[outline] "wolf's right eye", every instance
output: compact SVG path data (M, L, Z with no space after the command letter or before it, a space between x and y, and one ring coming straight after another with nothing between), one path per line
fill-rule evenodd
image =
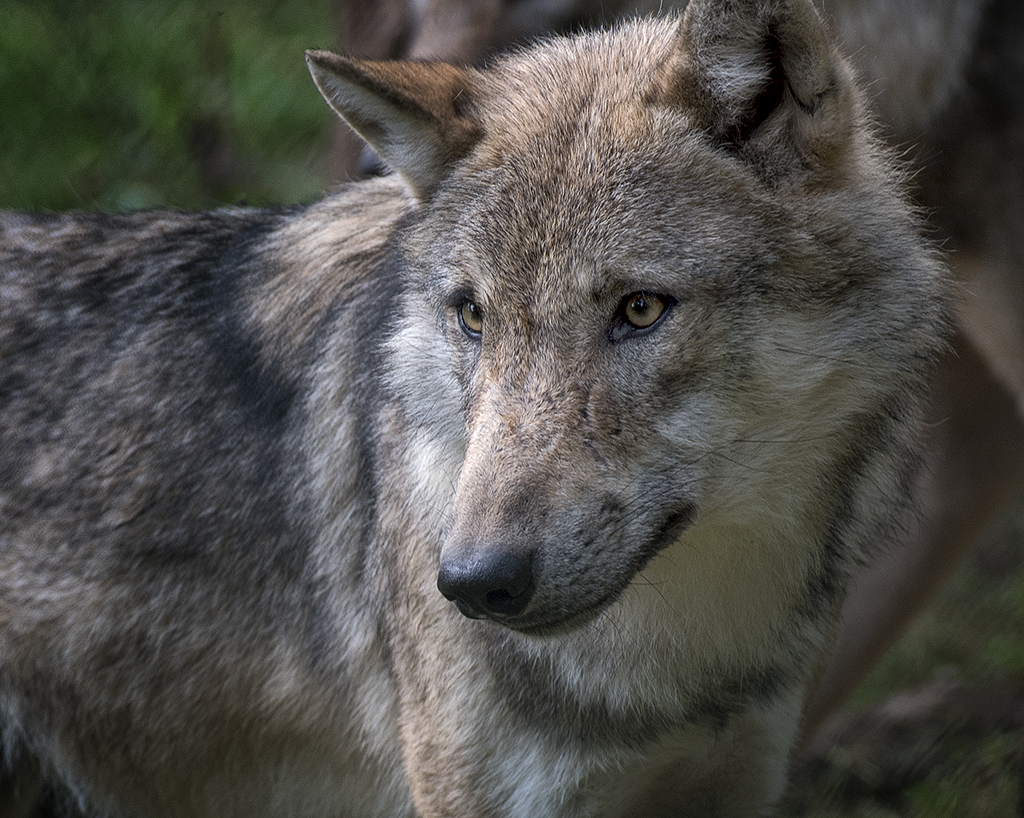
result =
M464 332L470 337L474 339L480 339L483 327L483 313L479 306L473 301L467 300L460 305L458 311L459 323Z

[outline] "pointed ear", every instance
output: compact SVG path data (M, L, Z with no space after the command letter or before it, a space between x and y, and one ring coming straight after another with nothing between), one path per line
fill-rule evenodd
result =
M418 197L426 197L447 174L454 162L466 155L480 137L480 128L468 112L471 98L471 71L442 63L381 61L353 59L322 51L308 51L305 56L314 81L327 101L370 146L403 177Z
M794 169L837 170L849 148L857 104L850 70L832 46L819 16L808 0L691 0L681 22L676 56L666 72L663 87L664 100L682 105L714 140L727 149L739 153L774 179Z

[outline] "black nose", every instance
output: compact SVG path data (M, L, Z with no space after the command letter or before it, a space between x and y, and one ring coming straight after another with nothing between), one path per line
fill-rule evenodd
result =
M489 616L514 616L523 612L530 600L534 589L531 558L501 549L483 549L467 558L442 558L437 583L438 589L448 599L455 602L461 612L470 617Z

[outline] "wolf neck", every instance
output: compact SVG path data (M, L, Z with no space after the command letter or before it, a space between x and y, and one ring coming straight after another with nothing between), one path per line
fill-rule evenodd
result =
M564 684L572 688L580 701L603 702L613 710L634 708L639 702L669 721L687 722L721 718L803 686L807 655L825 649L833 624L830 616L802 621L807 580L814 567L815 541L811 528L763 520L742 525L710 515L664 550L637 577L616 604L583 630L563 639L534 645L558 667ZM732 709L709 711L709 702L732 700Z
M700 522L654 559L633 583L624 604L623 617L632 614L647 627L662 622L682 648L706 656L715 656L731 666L766 661L779 650L778 633L790 627L794 609L799 606L814 555L816 539L807 524L771 519L749 520L741 523L712 516Z

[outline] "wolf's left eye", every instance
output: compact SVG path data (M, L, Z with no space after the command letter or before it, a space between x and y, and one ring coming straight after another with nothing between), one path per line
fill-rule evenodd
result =
M622 314L627 323L633 328L642 329L652 326L664 313L668 305L665 299L659 295L643 292L638 292L628 295L622 303Z
M658 294L647 291L636 291L623 298L618 307L609 329L609 339L615 343L634 334L641 334L653 327L661 320L675 302L671 296Z
M483 327L483 314L481 308L474 302L470 300L466 300L459 306L458 311L459 324L465 333L470 337L474 339L479 339L481 335Z

